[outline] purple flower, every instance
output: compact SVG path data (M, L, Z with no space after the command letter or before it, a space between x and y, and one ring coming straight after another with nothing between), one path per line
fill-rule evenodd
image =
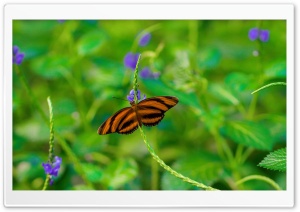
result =
M60 23L63 23L67 20L56 20Z
M144 67L140 72L140 77L142 78L157 79L160 75L161 74L157 72L155 73L151 72L150 68L146 67Z
M20 52L19 51L19 47L17 46L13 46L13 63L19 65L21 64L25 56L25 54Z
M127 97L128 101L133 102L134 100L134 92L135 94L134 89L132 89L129 94L128 96L127 94ZM140 90L137 90L137 100L139 101L141 98L141 94ZM143 95L143 99L147 98L145 97L147 96Z
M267 42L269 40L270 34L269 30L260 29L256 28L253 28L249 30L248 36L251 41L257 40L258 39L263 42Z
M262 42L267 42L269 39L270 34L269 30L260 30L260 32L259 37Z
M55 156L54 161L52 164L52 166L50 162L46 163L42 163L42 165L44 168L46 174L51 175L50 178L51 176L50 185L54 184L53 183L53 178L52 178L53 176L57 177L58 173L59 170L62 162L62 158L61 158L57 156Z
M253 28L249 30L248 36L251 41L253 41L257 39L259 35L259 29L257 28Z
M124 63L125 67L129 68L133 70L135 70L137 61L138 61L139 55L139 53L135 54L130 52L126 54L124 58Z
M17 46L13 46L13 55L16 55L19 51L19 47Z
M146 46L149 42L151 38L151 34L149 33L144 33L141 37L139 41L139 46Z

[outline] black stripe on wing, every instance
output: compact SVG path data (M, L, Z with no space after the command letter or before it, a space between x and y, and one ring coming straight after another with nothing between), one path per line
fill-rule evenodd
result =
M159 123L164 117L164 113L150 113L152 114L148 114L141 117L143 125L148 126L154 126L158 124L159 124Z
M132 109L131 107L127 107L125 108L124 108L115 113L115 114L107 119L98 129L98 134L103 135L113 133L117 131L117 128L120 121L121 120L125 117L128 116L126 115L132 111Z
M120 134L130 134L134 132L138 127L138 121L136 120L132 120L125 122L122 127L123 128L117 131Z

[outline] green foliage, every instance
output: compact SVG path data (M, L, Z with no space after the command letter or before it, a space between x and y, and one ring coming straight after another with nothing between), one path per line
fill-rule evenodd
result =
M277 171L286 171L286 148L282 148L282 149L277 150L273 152L272 152L265 157L258 165L264 168Z
M221 179L224 172L224 165L221 159L215 155L203 151L199 151L182 157L177 160L172 164L172 168L176 170L186 176L188 176L193 179L206 185L211 185L218 180ZM180 180L176 178L168 172L164 172L162 178L162 188L165 190L180 190L195 189L195 187Z
M138 173L138 169L137 164L134 159L129 158L127 159L119 159L115 161L108 165L104 171L105 173L102 180L103 184L108 188L106 189L117 189L121 186L128 182L136 177Z
M279 20L260 21L256 20L241 21L237 20L175 20L70 20L60 23L55 20L14 20L13 25L13 45L18 45L25 58L21 65L13 67L13 189L18 190L40 190L44 185L45 173L41 164L47 162L49 146L49 124L47 96L51 96L54 122L54 154L63 158L62 166L54 185L47 188L53 190L80 190L84 189L105 190L139 190L160 189L164 190L199 189L198 187L182 181L160 167L147 150L139 132L128 135L113 134L100 136L96 132L102 122L122 108L130 106L129 102L113 98L125 99L133 85L134 72L124 66L124 57L129 52L142 54L139 64L139 71L148 66L152 72L161 74L156 80L138 76L138 89L148 97L165 95L176 96L179 100L178 104L165 113L164 119L156 127L142 127L157 156L175 171L195 181L222 190L267 190L276 188L262 180L251 180L238 184L240 180L259 175L278 184L280 188L286 189L286 172L273 172L267 169L284 171L283 166L270 163L280 158L276 149L286 148L287 133L286 106L286 86L270 86L252 95L254 90L279 82L286 83L286 22ZM270 30L270 38L269 42L250 41L247 35L249 29L259 26ZM151 32L151 40L147 46L138 46L138 35L144 31ZM258 167L257 163L266 155L266 151L273 152L263 160Z
M106 37L103 31L99 30L95 30L95 31L88 32L88 33L81 37L79 41L78 40L77 48L78 54L81 55L91 54L96 51L103 45L106 40Z
M232 122L229 122L221 129L222 133L231 139L235 142L250 147L256 148L262 150L270 150L272 147L272 139L270 133L266 127L262 124L253 122L245 121L234 121L236 122L230 121Z
M66 56L58 55L49 55L49 56L36 59L32 64L32 70L37 74L44 78L49 79L59 78L62 77L65 72L70 71L71 63L70 65L70 60Z

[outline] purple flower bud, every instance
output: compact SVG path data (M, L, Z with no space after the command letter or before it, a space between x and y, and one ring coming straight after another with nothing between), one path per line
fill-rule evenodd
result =
M146 46L149 42L151 38L151 34L149 33L144 33L141 37L139 41L139 46Z
M127 99L129 102L133 102L134 100L134 96L132 95L127 95Z
M256 40L258 38L259 34L259 29L257 28L253 28L249 30L248 35L249 39L252 41Z
M53 176L55 176L55 178L58 174L58 172L60 168L62 162L62 158L61 158L57 156L55 156L54 161L52 164L52 166L49 162L47 163L42 163L43 168L44 166L45 173L50 175L51 179L50 180L50 185L54 184L53 183Z
M15 58L15 63L18 65L20 65L22 62L24 58L25 54L24 53L20 53L16 55Z
M151 79L157 79L160 75L161 74L157 72L155 73L151 72L150 68L146 67L144 68L140 71L140 77L146 79L146 78Z
M151 70L147 67L143 68L140 72L140 77L143 78L147 78L151 77Z
M52 169L51 165L48 163L42 163L42 165L44 168L46 174L50 174Z
M19 65L21 64L25 56L25 55L24 53L20 53L19 51L19 47L17 46L13 46L13 63Z
M139 53L135 54L134 54L130 52L126 54L124 58L124 63L125 67L129 68L133 70L135 70L137 62L139 57Z
M54 159L53 166L55 167L56 166L60 166L62 162L62 158L61 158L57 156L55 156Z
M137 99L140 100L141 98L141 94L140 90L137 90Z
M17 46L13 46L13 55L17 55L17 54L19 51L19 47Z
M134 89L133 88L130 92L130 95L134 95L135 91L134 93Z
M51 178L49 184L51 186L52 186L54 181L53 178Z
M263 42L267 42L269 40L269 36L270 34L269 30L260 30L259 39Z
M128 96L127 94L127 100L131 102L135 101L134 100L134 90L132 89L129 94ZM140 90L137 90L137 100L139 101L141 98L141 94Z

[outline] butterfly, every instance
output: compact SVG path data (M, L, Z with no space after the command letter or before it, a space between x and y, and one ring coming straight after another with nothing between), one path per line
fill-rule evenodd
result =
M116 133L123 134L130 134L136 130L138 126L142 127L142 125L149 126L154 126L158 124L164 117L164 113L177 104L179 100L175 97L169 96L156 96L158 97L153 97L145 99L136 104L134 101L130 101L131 107L127 107L120 110L106 120L98 129L98 134L103 135L118 132Z

